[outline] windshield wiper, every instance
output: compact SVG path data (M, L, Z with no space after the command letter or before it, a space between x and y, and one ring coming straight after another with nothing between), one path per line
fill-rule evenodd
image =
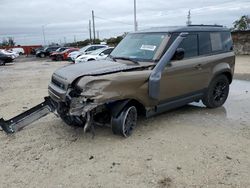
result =
M139 64L138 61L135 60L128 57L113 57L114 60L120 59L121 60L127 60L132 62L136 64Z

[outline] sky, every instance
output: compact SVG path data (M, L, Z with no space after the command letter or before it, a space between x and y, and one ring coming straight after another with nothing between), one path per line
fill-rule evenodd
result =
M13 37L16 43L22 45L30 45L39 44L44 45L43 28L44 26L45 40L46 44L53 42L57 43L72 42L76 39L77 41L89 38L89 31L88 27L91 16L91 10L95 11L96 30L99 31L99 35L101 39L120 35L126 32L132 32L134 29L133 22L133 4L134 0L93 0L89 1L85 0L0 0L0 41L4 38ZM191 10L191 18L192 24L220 24L228 27L232 27L232 23L242 15L250 15L250 0L177 0L173 1L167 0L137 0L137 18L139 31L140 30L152 27L165 26L178 26L186 24L188 11Z

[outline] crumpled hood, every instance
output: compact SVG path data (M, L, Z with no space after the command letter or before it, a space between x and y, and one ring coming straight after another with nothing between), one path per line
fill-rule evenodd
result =
M106 60L102 60L100 61L94 61L83 63L76 64L63 67L55 71L53 75L53 78L64 83L66 85L70 84L76 79L82 76L98 75L102 74L111 73L119 71L132 69L142 67L139 65L128 65L112 61Z

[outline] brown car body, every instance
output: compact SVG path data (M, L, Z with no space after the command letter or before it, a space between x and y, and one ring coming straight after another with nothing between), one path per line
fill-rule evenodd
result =
M136 36L142 34L146 37L148 33L167 33L166 41L161 44L154 56L153 61L147 61L139 60L135 63L132 59L116 58L112 57L116 49L111 53L111 57L105 60L91 62L67 66L60 69L55 72L49 85L49 94L52 105L54 109L66 123L70 125L78 125L83 126L86 131L93 127L95 123L102 124L111 124L114 134L121 134L126 137L130 135L136 123L137 114L142 114L148 117L175 108L182 106L191 102L202 100L205 105L209 107L217 107L224 104L228 94L229 86L233 79L235 60L230 31L224 27L214 26L204 26L199 26L178 27L162 28L157 28L130 34L128 36ZM216 94L214 97L221 97L216 103L211 102L211 95ZM142 46L152 52L152 46ZM185 46L185 40L188 41L188 36L193 37ZM185 49L179 47L184 44ZM191 44L195 38L196 43ZM186 58L186 54L192 56ZM130 126L128 131L125 127Z

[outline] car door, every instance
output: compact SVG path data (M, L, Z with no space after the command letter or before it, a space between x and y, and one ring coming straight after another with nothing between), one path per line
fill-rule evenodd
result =
M185 38L178 48L183 48L185 52L184 58L181 60L174 60L167 66L165 68L164 72L162 73L162 77L160 85L160 97L159 103L165 103L174 100L182 99L186 97L191 97L200 94L205 87L207 81L209 76L209 70L204 64L203 57L199 57L198 42L198 34L189 34L186 39Z

